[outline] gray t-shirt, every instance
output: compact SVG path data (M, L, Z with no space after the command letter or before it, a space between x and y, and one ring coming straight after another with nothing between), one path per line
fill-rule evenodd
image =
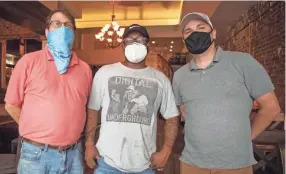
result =
M175 97L177 105L185 105L185 115L186 119L185 130L185 147L182 153L180 160L191 165L195 165L204 168L211 168L232 169L246 167L255 164L256 162L253 156L250 121L249 116L252 108L253 100L275 89L265 69L252 57L247 53L224 51L219 47L212 63L207 68L203 69L198 68L193 60L188 64L184 66L174 74L173 87Z
M107 164L124 172L140 172L148 168L150 164L150 157L156 150L157 113L160 107L160 112L165 119L180 115L179 114L175 101L170 81L164 74L150 67L142 69L130 69L120 63L106 65L99 69L94 78L90 97L89 101L88 108L95 110L102 108L101 119L101 126L99 139L96 145L100 154L104 159Z

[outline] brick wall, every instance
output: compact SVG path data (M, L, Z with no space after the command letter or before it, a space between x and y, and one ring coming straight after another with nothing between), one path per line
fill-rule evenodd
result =
M247 13L244 14L229 27L228 34L228 38L222 46L224 49L238 51L248 52L258 60L265 68L269 74L274 84L276 89L275 91L279 101L281 107L284 112L285 110L285 42L285 2L281 1L262 1L250 8Z
M33 32L29 29L28 28L24 28L8 21L1 18L0 19L0 40L4 39L11 39L28 38L40 38L40 35Z

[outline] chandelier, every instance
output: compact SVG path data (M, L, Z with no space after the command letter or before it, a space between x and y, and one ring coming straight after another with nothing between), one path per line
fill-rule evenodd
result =
M105 43L106 46L110 48L115 48L119 46L121 44L122 40L122 36L124 32L125 29L120 27L116 21L115 23L114 6L115 2L113 0L113 8L111 18L112 19L110 24L106 24L101 30L102 31L95 35L95 37L96 39L104 43Z

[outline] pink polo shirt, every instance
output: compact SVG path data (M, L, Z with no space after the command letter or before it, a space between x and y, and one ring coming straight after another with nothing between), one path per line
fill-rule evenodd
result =
M20 135L31 140L52 145L67 145L75 143L79 139L84 127L86 118L86 106L91 86L92 76L91 70L88 64L79 59L74 52L67 72L61 75L57 70L51 54L47 49L24 55L18 62L11 76L6 94L5 101L8 104L18 106L22 108L19 123L19 131Z

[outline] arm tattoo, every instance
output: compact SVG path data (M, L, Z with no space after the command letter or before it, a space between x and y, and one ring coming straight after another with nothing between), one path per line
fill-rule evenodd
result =
M178 131L179 124L178 123L179 119L178 118L180 117L175 117L173 118L167 119L165 125L165 129L164 127L165 132L164 141L164 145L172 148L173 145L176 139Z
M97 126L98 119L97 118L97 113L93 113L97 111L88 111L87 118L87 124L85 130L85 142L90 144L94 144L95 135Z

